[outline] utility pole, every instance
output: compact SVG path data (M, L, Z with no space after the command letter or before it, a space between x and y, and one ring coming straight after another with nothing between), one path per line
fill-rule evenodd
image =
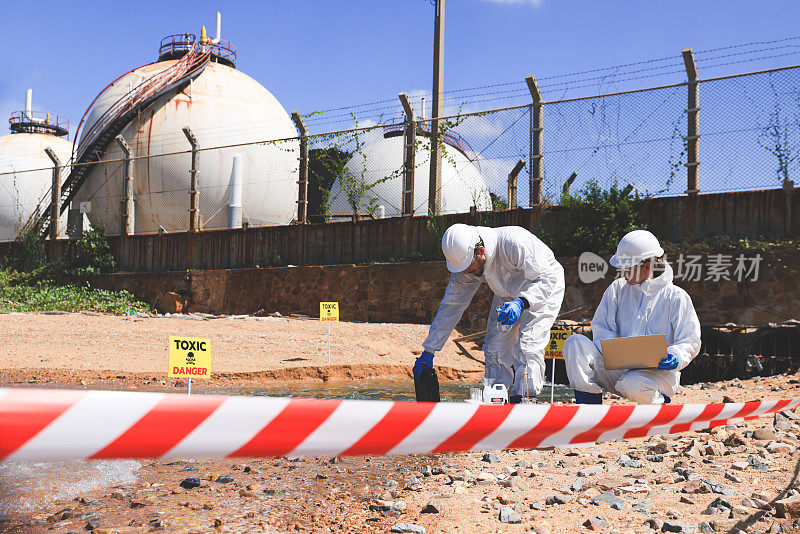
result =
M439 128L443 105L443 93L444 63L443 59L444 47L444 26L445 0L436 0L435 7L434 51L433 66L433 93L431 131L431 151L429 189L429 216L438 216L441 212L441 178L442 154L440 149Z

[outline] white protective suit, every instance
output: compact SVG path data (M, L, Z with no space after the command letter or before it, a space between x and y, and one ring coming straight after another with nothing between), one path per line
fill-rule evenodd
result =
M544 352L550 340L550 330L560 310L564 294L564 271L549 248L533 234L521 227L511 226L502 228L475 227L483 242L487 257L482 276L462 273L452 273L443 298L423 346L429 352L440 351L482 283L486 282L494 294L489 316L483 349L485 357L485 376L506 385L511 395L534 397L542 391L544 379ZM503 332L498 329L496 307L518 297L524 297L530 304L510 330Z
M603 389L618 394L638 403L659 404L664 402L663 394L672 395L678 390L681 370L686 367L699 352L701 344L699 322L690 297L684 290L674 285L672 268L665 262L664 272L659 276L635 285L629 285L624 278L617 279L606 290L591 323L593 341L582 335L573 335L566 339L563 351L567 372L571 387L576 390L589 393L601 393ZM665 333L667 340L668 352L676 356L679 362L677 370L606 370L603 365L600 342L604 339Z

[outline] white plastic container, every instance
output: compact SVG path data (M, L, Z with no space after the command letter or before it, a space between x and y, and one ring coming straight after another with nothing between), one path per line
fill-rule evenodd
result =
M484 403L489 404L496 404L500 405L508 403L508 390L504 384L493 384L495 385L485 387L483 392L484 398Z

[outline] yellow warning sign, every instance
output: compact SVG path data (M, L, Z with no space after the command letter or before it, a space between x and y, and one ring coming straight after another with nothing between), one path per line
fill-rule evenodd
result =
M189 378L210 378L210 339L169 336L169 362L168 377Z
M569 330L555 329L550 329L550 342L545 352L545 358L554 359L563 359L563 349L565 341L573 332Z
M320 322L339 322L339 306L338 302L320 302Z

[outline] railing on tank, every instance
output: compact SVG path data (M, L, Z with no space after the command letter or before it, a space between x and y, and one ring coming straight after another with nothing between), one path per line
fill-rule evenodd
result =
M130 91L124 94L107 109L86 131L81 133L81 141L76 151L77 161L81 159L87 148L109 125L161 89L190 74L205 65L208 59L208 51L202 51L192 43L190 52L175 64L160 72L144 80ZM83 122L95 103L118 79L103 90L95 99L85 113L78 127L79 131Z
M89 127L85 131L81 131L84 121L95 104L111 87L123 77L136 69L122 75L101 91L88 107L81 120L75 134L76 138L81 132L81 143L73 151L71 171L62 186L60 213L65 210L76 194L92 164L98 161L107 144L117 135L141 106L148 105L165 93L191 77L195 76L203 70L209 61L210 51L208 47L200 47L194 42L189 52L174 64L142 81L135 87L121 96ZM47 204L49 208L37 210L42 216L33 215L22 228L20 236L36 225L44 234L49 230L52 204L48 201L50 191L39 202L39 207Z
M159 47L159 60L171 59L175 59L175 57L168 57L173 55L180 57L190 51L196 41L196 35L192 34L176 34L165 37L161 41Z
M17 133L41 133L52 134L58 136L66 136L69 132L69 122L67 118L62 116L45 112L33 112L17 111L12 113L8 123L11 131Z
M159 48L159 61L178 59L188 53L197 41L197 36L193 34L175 34L166 37L161 40ZM235 46L227 40L221 39L218 44L209 44L211 51L212 61L222 63L234 68L237 58L237 54Z

